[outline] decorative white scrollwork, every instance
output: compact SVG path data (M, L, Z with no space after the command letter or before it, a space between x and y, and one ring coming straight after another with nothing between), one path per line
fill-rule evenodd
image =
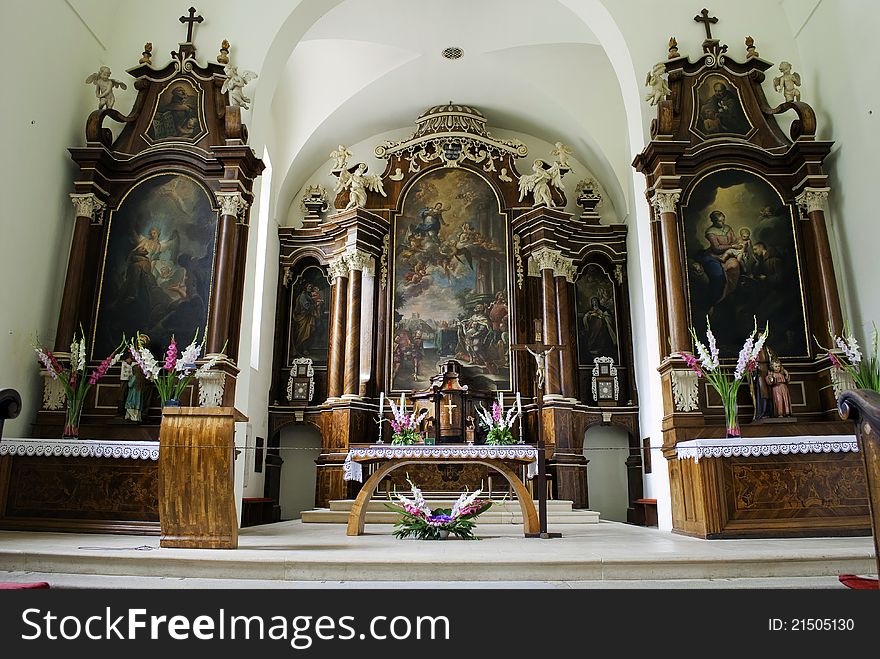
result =
M681 194L681 190L676 190L657 190L651 200L655 209L658 214L669 213L677 213L677 205Z
M59 410L64 408L66 399L65 391L60 379L52 377L48 370L41 370L41 374L44 379L43 386L43 409L48 410Z
M619 396L619 383L617 370L614 364L614 358L602 356L594 358L594 366L591 373L591 386L593 399L599 402L599 383L598 379L601 377L608 377L613 378L613 400L617 400ZM608 399L605 395L602 399Z
M805 215L815 211L824 211L831 188L805 188L796 198L796 202L802 213Z
M672 371L671 376L672 391L676 411L683 412L690 412L698 409L699 405L698 398L698 376L694 371L690 370L677 369Z
M225 389L226 374L221 371L210 370L201 374L197 374L197 378L199 383L199 407L221 406Z
M220 215L228 215L236 217L243 217L245 212L248 207L248 203L240 192L218 192L216 194L220 207Z
M83 457L98 457L151 460L156 461L159 457L159 441L102 440L60 439L4 438L0 440L0 455Z
M307 402L311 401L314 395L315 384L314 379L313 359L304 357L292 360L292 364L286 390L287 398L287 402L292 402L294 399L301 400L301 396L294 396L296 383L295 378L303 375L309 379L309 388Z

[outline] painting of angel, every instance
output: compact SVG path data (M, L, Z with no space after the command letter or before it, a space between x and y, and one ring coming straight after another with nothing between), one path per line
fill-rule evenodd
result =
M135 186L111 214L109 233L104 259L95 332L95 355L111 350L123 336L133 337L137 332L149 335L154 349L164 351L174 334L179 340L190 341L197 328L201 337L206 329L213 264L217 214L205 189L189 177L178 174L163 174L149 178Z
M354 208L363 208L366 204L368 191L378 192L381 196L386 196L380 175L366 174L368 166L364 163L360 163L354 167L341 170L335 188L335 192L340 193L345 189L349 189L349 201L343 210Z

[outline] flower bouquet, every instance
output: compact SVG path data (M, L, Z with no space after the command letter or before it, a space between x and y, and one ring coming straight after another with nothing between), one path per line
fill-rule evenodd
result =
M480 405L476 410L481 423L488 431L485 444L496 445L509 445L517 443L511 431L512 425L521 414L515 406L511 406L505 414L503 407L503 399L499 397L499 401L493 401L491 413Z
M481 489L471 493L462 493L451 509L439 508L432 510L427 504L420 489L407 478L411 488L412 500L401 494L397 494L401 505L385 504L388 509L401 514L401 519L395 523L394 536L401 539L409 537L425 540L437 540L445 538L452 534L462 539L471 540L479 539L472 533L476 523L475 518L491 507L491 501L487 499L478 499Z
M841 355L836 355L833 349L824 348L834 368L839 372L845 374L855 388L869 390L880 393L880 355L878 355L878 326L873 324L873 352L871 356L867 357L863 355L857 340L847 325L844 326L843 335L839 336L834 335L829 326L829 333Z
M62 438L76 438L79 434L79 423L86 395L90 387L94 385L106 375L107 371L119 361L123 353L124 339L120 345L86 376L86 350L83 332L81 327L78 340L75 334L70 350L70 364L65 368L53 353L40 345L38 338L34 337L33 346L39 361L54 380L58 380L64 388L67 405L65 423Z
M766 340L768 333L768 326L759 334L755 320L755 327L744 343L739 353L737 364L731 377L720 365L719 351L707 316L707 330L708 348L699 340L694 329L689 328L700 360L688 353L679 353L691 369L701 377L705 377L717 392L721 398L725 412L727 437L739 437L741 433L737 418L737 393L746 374L752 372L757 364L757 358Z
M393 431L391 444L396 445L411 445L419 442L419 436L417 432L418 427L427 415L426 410L417 416L414 410L412 413L406 413L404 399L402 396L400 406L395 405L394 400L389 400L393 416L389 421ZM380 424L382 420L380 417Z
M199 376L211 369L218 360L218 356L213 356L205 363L197 368L196 363L204 346L204 337L201 343L197 342L197 331L193 341L180 353L173 335L166 352L164 362L160 364L149 349L143 345L139 334L128 347L130 354L147 379L154 383L159 393L162 406L171 405L179 405L179 398L193 376Z

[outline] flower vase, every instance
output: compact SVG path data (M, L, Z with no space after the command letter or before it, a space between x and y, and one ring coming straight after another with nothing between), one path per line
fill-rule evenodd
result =
M438 539L443 540L447 539L450 533L451 532L447 529L438 529Z
M741 437L741 431L737 417L737 405L735 401L725 405L726 429L726 438L735 438L737 439Z
M79 437L79 429L83 405L83 401L72 401L68 400L66 410L64 426L62 434L62 439L75 439Z
M180 407L180 401L177 399L168 399L164 402L163 407Z

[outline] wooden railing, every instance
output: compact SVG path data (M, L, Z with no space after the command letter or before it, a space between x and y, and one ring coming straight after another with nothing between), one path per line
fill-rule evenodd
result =
M855 426L855 432L865 468L875 553L879 574L880 572L880 394L869 390L856 390L843 392L838 399L838 407L841 418L852 420Z
M19 414L22 407L21 398L19 392L10 388L0 389L0 437L2 437L3 427L6 419L15 419Z

